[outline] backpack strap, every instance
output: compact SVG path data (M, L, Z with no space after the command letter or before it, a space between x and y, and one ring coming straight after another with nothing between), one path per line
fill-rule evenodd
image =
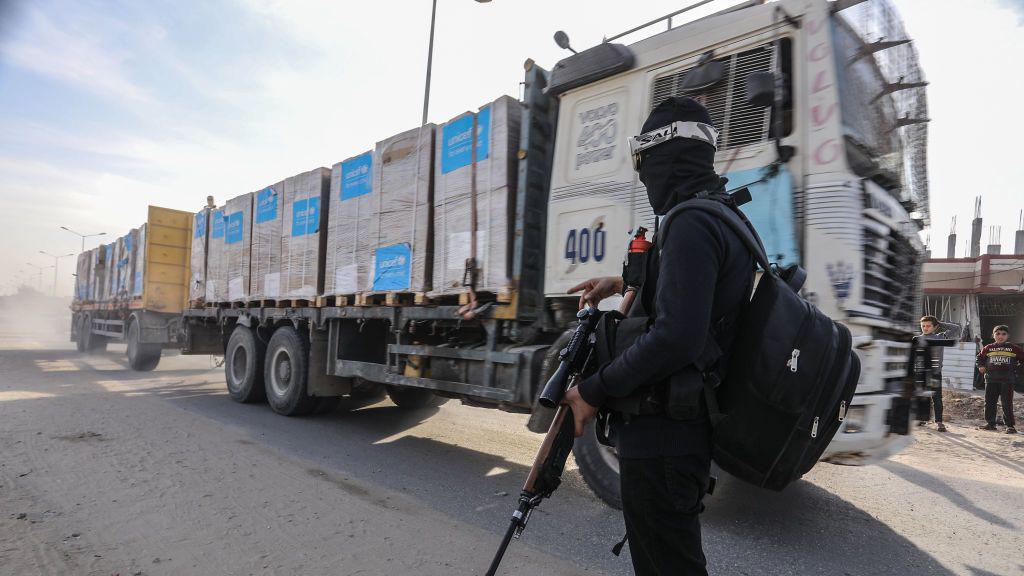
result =
M725 193L718 193L706 194L702 193L694 197L678 204L669 211L660 221L656 237L656 243L659 247L663 246L670 225L677 215L687 210L697 210L713 215L734 231L763 270L768 273L772 273L772 268L765 251L762 241L753 226L739 208L735 206L730 195Z
M670 225L677 215L686 210L697 210L710 214L726 224L739 238L761 268L768 274L776 273L768 260L762 241L752 225L736 204L731 195L723 192L711 193L704 192L673 207L662 219L657 230L655 243L660 249L663 245ZM715 329L708 336L710 342L714 342L713 351L709 343L699 361L698 369L702 371L705 402L713 428L723 419L717 399L717 389L722 381L719 363L723 353L717 346Z

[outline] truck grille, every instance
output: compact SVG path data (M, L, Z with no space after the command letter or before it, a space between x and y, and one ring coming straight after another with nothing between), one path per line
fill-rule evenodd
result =
M770 109L751 106L746 101L746 76L752 72L773 70L774 64L772 43L751 50L716 59L725 65L727 70L726 79L711 89L698 95L689 95L700 102L708 109L714 124L719 130L719 151L755 143L767 142L769 138ZM651 109L670 97L685 95L678 89L682 81L691 68L655 79L652 94Z
M864 228L864 276L863 303L879 310L880 316L892 322L899 328L913 330L921 304L921 295L919 274L920 264L920 256L916 248L896 230L881 232L873 225Z

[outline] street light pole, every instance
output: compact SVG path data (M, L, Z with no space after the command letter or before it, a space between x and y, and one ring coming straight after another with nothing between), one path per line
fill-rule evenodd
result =
M421 126L427 124L428 114L430 89L432 68L432 57L434 42L434 38L436 14L437 0L432 0L432 6L430 32L429 38L426 77L423 108ZM476 0L477 3L487 3L492 0Z
M81 252L85 251L84 249L85 239L89 237L100 236L105 235L105 232L96 233L92 234L83 234L75 231L69 228L64 226L59 227L64 230L79 236L81 239Z
M41 294L41 289L42 271L51 267L52 266L41 266L34 264L30 262L26 262L26 264L33 267L37 269L37 289Z
M432 6L430 32L429 38L428 53L425 88L423 108L421 126L426 124L428 115L430 89L432 66L432 57L434 41L435 24L436 14L437 0L432 0Z
M54 259L54 281L52 293L53 297L57 295L58 272L58 268L59 260L63 258L76 255L74 253L70 253L61 255L56 255L40 250L39 253L50 257ZM83 242L84 244L84 237Z

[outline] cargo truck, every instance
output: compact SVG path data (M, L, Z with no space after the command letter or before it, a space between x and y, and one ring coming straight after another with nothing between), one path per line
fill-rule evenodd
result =
M910 398L905 390L908 338L920 307L917 284L922 247L917 234L927 217L924 83L915 55L889 2L782 1L775 3L750 2L675 28L627 45L610 40L562 59L549 72L527 59L521 99L513 104L518 131L507 181L506 289L479 293L441 275L442 281L464 290L461 294L439 293L438 270L453 258L439 247L450 239L467 265L463 284L475 287L477 258L491 255L477 237L485 231L472 210L468 232L433 239L434 293L372 292L341 297L336 286L357 286L352 275L381 264L381 257L318 274L318 287L336 287L307 299L202 298L202 281L193 279L191 305L180 313L180 334L174 337L184 354L223 354L228 394L241 403L266 400L274 411L289 416L305 414L336 397L382 386L399 407L423 407L437 395L474 405L530 414L529 429L543 432L548 415L534 403L574 320L578 302L565 289L585 278L618 274L629 237L639 228L657 226L642 186L630 166L626 137L637 133L648 112L666 97L686 95L704 102L720 132L716 166L734 188L748 186L754 200L744 207L779 264L799 263L809 272L804 296L850 327L864 367L850 413L824 458L852 464L886 456L910 441ZM473 137L491 123L482 110L438 128L432 172L416 163L416 178L429 178L434 188L434 228L440 227L440 192L452 143L466 142L460 153L473 170L468 199L476 209L478 161L486 142ZM607 503L619 504L617 456L588 433L575 444L574 453L584 479ZM325 187L320 206L357 199L370 184L368 163L393 158L393 147L379 145L376 152L351 158ZM203 267L192 255L193 272L213 263L217 218L228 218L215 209L195 215L189 237L210 245ZM85 309L86 324L118 327L97 335L118 338L140 318L129 306L112 323ZM358 215L341 227L332 209L319 212L317 230L339 235L368 222ZM249 201L258 213L276 192L270 186ZM417 257L407 246L405 253L388 252L388 262ZM428 124L415 136L415 151L423 151L422 131L436 128ZM448 127L463 124L465 136L448 137Z
M71 338L81 352L103 350L109 342L125 342L129 366L136 371L154 370L159 363L163 348L177 348L182 322L182 312L187 304L186 280L189 263L190 234L192 213L150 206L146 223L110 244L85 252L79 256L71 320Z

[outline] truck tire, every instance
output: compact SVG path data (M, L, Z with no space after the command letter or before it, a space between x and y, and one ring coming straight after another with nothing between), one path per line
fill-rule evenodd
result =
M160 344L147 343L141 342L141 328L137 319L133 318L129 322L129 327L127 337L127 356L129 365L132 370L139 371L151 371L155 369L159 363L161 358L162 348Z
M291 326L276 329L267 346L264 369L265 392L268 403L275 412L287 416L307 415L317 407L318 399L307 394L309 355L309 344L308 339Z
M224 364L225 378L229 395L235 402L246 403L260 402L266 400L266 393L264 379L264 365L266 354L266 344L258 338L252 329L237 324L230 336L225 349Z
M76 350L80 353L84 353L86 350L85 332L86 328L86 324L85 315L76 316L75 322L76 330L76 339L75 337Z
M622 509L621 492L618 457L614 449L603 445L598 442L595 429L595 425L592 421L587 427L582 436L576 439L573 446L573 454L583 479L590 489L604 502L615 509Z
M408 410L420 409L430 405L434 402L436 397L432 391L428 389L386 385L388 395L392 401L400 408Z
M91 329L91 316L85 315L83 322L84 326L83 341L83 346L88 354L89 353L105 351L107 346L107 337L93 333Z

